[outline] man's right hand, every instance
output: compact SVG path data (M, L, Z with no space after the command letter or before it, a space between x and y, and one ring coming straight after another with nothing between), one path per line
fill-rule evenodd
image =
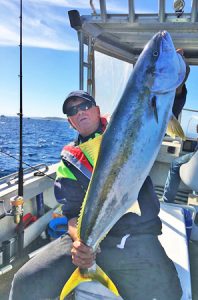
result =
M96 258L96 254L94 253L93 252L92 248L87 246L79 240L77 240L73 242L73 246L71 251L72 257L72 263L81 268L89 268L93 265Z
M93 251L91 247L86 246L83 242L79 240L77 232L77 218L72 218L74 219L70 219L68 223L68 231L70 235L74 242L73 241L73 246L71 250L72 258L72 263L81 268L88 268L92 266L96 257L96 255Z

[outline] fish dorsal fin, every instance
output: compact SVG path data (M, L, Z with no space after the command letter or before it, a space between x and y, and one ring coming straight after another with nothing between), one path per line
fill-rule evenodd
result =
M82 219L84 212L86 202L89 188L90 184L89 182L89 185L83 201L82 204L80 211L79 216L77 220L77 234L78 238L82 238L80 236L81 229Z
M174 115L172 115L168 124L167 128L166 133L173 138L175 138L177 136L181 138L183 140L187 139L186 138L182 128L180 124L177 119L176 119Z
M98 157L99 149L100 151L100 146L102 138L102 135L99 135L93 139L91 139L86 142L79 145L79 147L83 152L89 160L91 160L92 165L95 166Z
M99 152L102 139L102 135L99 135L93 139L91 139L86 142L79 145L79 147L84 153L91 161L93 165L94 168L95 166L97 161L98 155ZM77 223L77 232L79 239L80 237L80 231L82 219L84 212L86 202L88 193L89 193L89 189L90 183L89 185L83 201L79 216Z

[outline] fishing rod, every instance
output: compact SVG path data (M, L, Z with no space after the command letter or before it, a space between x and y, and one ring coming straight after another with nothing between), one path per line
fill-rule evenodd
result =
M18 192L19 196L23 197L23 105L22 86L22 76L23 78L22 71L22 0L20 0L20 47L20 76L19 74L20 80L20 111L19 115L20 121L20 134L19 153L19 177Z
M22 164L27 166L31 169L39 173L33 175L37 176L41 176L39 175L45 176L53 180L54 181L56 180L51 176L46 174L45 172L41 171L35 167L30 165L30 164L27 163L23 161L22 160ZM0 152L5 155L16 160L16 161L20 161L19 159L12 155L6 152L1 149L0 148Z
M19 160L18 181L18 196L11 198L12 212L12 213L14 217L14 222L18 225L17 228L17 236L18 250L17 252L19 257L21 257L24 246L24 235L23 214L23 202L24 204L23 195L23 110L22 83L22 0L20 0L20 17L19 15L20 23L20 46L19 44L20 50L20 72L19 76L20 80L20 112L16 115L19 115L20 120L19 125Z

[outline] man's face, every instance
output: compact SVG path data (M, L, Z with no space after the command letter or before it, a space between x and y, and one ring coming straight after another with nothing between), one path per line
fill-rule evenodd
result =
M100 110L98 106L91 106L89 109L85 110L78 109L76 114L72 116L68 116L68 120L73 127L83 136L87 136L91 134L95 131L96 131L99 125L100 119ZM85 99L78 98L76 99L71 99L67 105L67 109L77 106L82 103L87 101L83 100Z

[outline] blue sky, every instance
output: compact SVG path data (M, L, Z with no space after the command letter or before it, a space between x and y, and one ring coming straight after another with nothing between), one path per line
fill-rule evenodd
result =
M78 74L78 44L76 31L70 28L67 11L73 9L78 9L81 14L90 14L91 11L88 0L77 1L67 0L24 0L23 3L23 107L24 116L56 116L63 117L61 109L64 98L71 90L78 89L79 85ZM19 35L19 0L0 0L1 7L0 14L0 18L1 22L0 27L0 114L11 115L16 115L19 110ZM188 96L185 108L198 109L196 92L197 90L197 67L191 67L191 72L187 83L188 91ZM127 1L107 0L107 11L125 13L127 6ZM136 1L135 8L140 12L153 10L156 4L156 0L149 1ZM172 1L168 1L166 9L172 11ZM98 1L93 1L96 9L98 9ZM188 12L190 8L187 2L185 11Z

